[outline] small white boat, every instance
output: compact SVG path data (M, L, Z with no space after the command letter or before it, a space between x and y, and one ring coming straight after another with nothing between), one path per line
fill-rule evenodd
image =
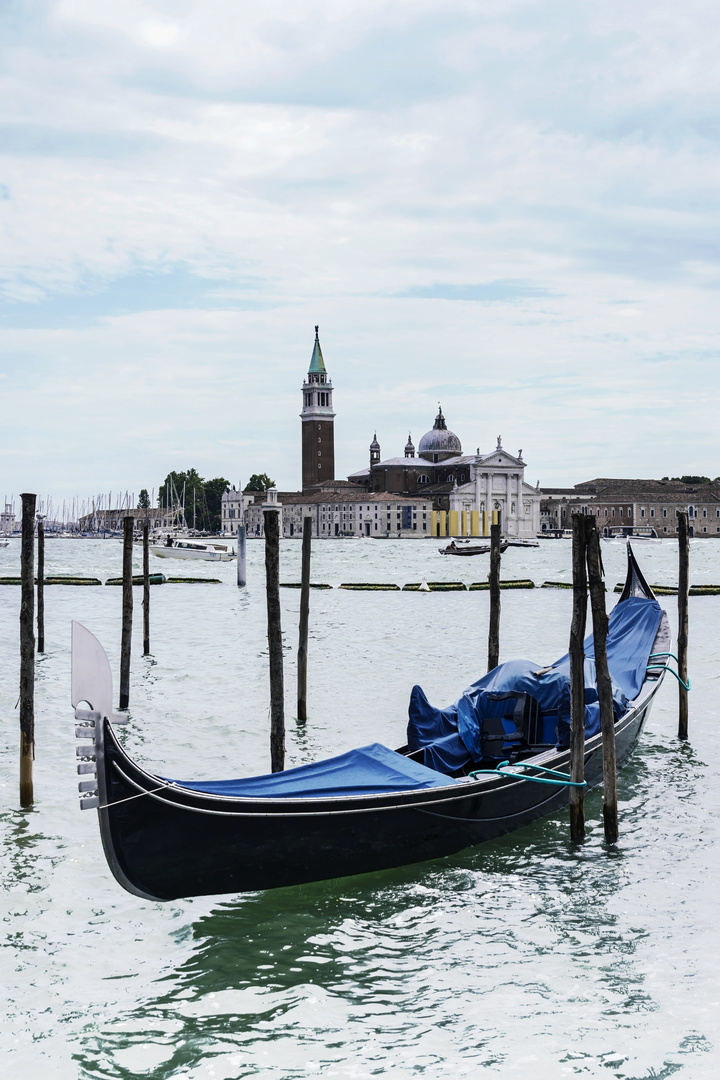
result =
M191 559L218 562L231 561L237 554L230 544L198 539L174 539L169 536L169 541L162 544L154 544L150 546L150 551L157 556L162 558Z
M635 529L629 528L613 532L608 535L604 535L602 539L607 542L624 543L630 542L634 543L661 543L662 541L653 527L639 527Z

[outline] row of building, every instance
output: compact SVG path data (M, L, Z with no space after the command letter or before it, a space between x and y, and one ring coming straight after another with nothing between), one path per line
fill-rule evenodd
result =
M376 431L370 444L368 464L342 480L335 480L333 386L326 369L317 329L309 370L302 387L301 432L302 462L302 491L272 493L270 499L281 511L283 536L301 536L305 516L313 519L313 535L319 538L359 537L487 536L493 513L501 520L506 536L533 537L540 529L540 490L525 483L525 464L520 450L515 456L504 449L499 435L494 451L464 455L460 438L449 429L440 406L432 428L422 436L416 449L410 434L401 456L383 458ZM269 505L265 493L246 493L233 489L224 496L222 506L222 532L235 534L241 514L251 537L263 535L263 511Z
M335 479L333 386L326 369L317 329L308 373L302 387L301 432L302 462L302 490L265 493L230 491L222 499L222 532L235 535L241 517L251 537L263 535L263 512L270 504L282 513L282 532L285 537L301 536L305 517L312 518L313 536L320 538L362 537L487 536L494 513L507 537L561 536L570 526L573 512L595 514L605 535L626 528L654 528L660 537L677 534L677 511L688 511L693 536L720 536L720 487L716 484L687 484L680 481L597 479L569 488L541 488L527 484L522 449L511 455L498 435L494 450L464 454L460 438L448 428L441 406L431 427L415 445L410 434L401 455L383 458L376 431L370 443L368 463L342 480Z

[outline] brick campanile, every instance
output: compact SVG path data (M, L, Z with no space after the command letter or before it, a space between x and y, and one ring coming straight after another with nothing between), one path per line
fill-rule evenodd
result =
M306 380L303 384L303 407L300 415L302 427L302 486L303 490L318 484L328 483L334 480L334 414L332 404L332 384L327 375L316 326L314 347Z

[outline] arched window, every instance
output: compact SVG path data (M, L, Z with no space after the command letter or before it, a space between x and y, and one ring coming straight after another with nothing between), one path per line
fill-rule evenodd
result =
M447 477L447 482L454 482L455 479L454 474L450 473Z
M430 480L427 474L420 474L417 479L417 484L429 484Z

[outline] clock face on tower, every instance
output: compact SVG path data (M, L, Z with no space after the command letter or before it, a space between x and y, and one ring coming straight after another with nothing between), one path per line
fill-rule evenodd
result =
M333 386L327 374L319 340L318 329L316 325L314 347L306 380L302 387L303 404L300 416L302 427L302 488L305 490L319 484L331 482L334 478L334 416L332 401Z

